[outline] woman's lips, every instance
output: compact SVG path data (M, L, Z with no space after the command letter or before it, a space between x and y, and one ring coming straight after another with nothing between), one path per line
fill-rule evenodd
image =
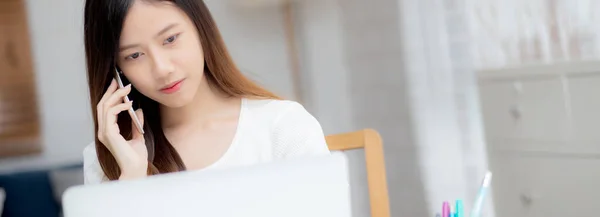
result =
M176 92L180 89L182 84L184 80L183 79L169 84L162 88L160 91L166 94L170 94Z

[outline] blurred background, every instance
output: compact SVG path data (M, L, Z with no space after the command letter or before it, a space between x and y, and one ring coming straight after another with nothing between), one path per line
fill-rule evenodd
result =
M284 97L301 102L320 122L326 134L342 133L371 127L382 134L392 216L433 216L440 211L442 202L462 198L470 206L486 170L494 172L493 193L487 198L484 216L534 217L593 216L598 203L596 196L600 194L600 132L600 99L594 95L600 92L600 14L594 12L600 5L600 0L206 0L237 64L250 77ZM88 94L83 43L83 0L0 0L0 186L10 192L4 204L4 217L26 212L34 207L45 216L57 216L60 211L60 196L66 187L83 183L81 168L83 148L94 140L93 123ZM369 216L367 210L355 212L354 216ZM0 194L0 212L3 198Z

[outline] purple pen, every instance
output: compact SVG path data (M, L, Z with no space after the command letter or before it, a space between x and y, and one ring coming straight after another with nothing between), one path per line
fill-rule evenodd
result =
M446 200L444 203L443 201L442 212L442 217L450 217L450 207L448 202Z

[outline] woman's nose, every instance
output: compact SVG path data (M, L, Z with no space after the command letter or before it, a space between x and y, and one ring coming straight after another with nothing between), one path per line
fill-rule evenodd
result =
M163 77L166 76L171 73L174 72L175 68L169 56L166 52L158 51L153 53L152 57L153 63L153 70L155 74L159 77Z

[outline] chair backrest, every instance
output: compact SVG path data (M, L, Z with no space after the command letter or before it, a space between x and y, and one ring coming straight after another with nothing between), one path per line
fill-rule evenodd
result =
M348 133L338 134L326 136L326 140L329 148L332 151L343 151L364 148L367 179L371 212L372 217L390 217L389 198L388 194L382 141L378 132L371 129L364 129L362 130Z

